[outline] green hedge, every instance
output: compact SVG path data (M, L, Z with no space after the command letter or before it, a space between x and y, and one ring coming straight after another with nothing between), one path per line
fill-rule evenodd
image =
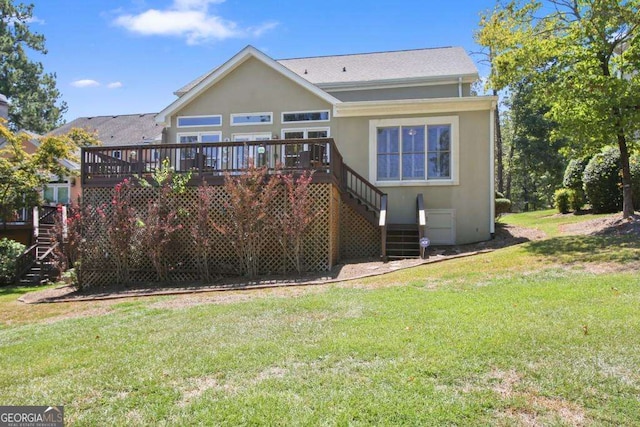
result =
M558 212L564 214L570 212L571 199L574 198L575 192L571 189L566 188L562 188L555 191L554 196L554 205Z
M590 160L590 157L584 157L580 159L571 159L565 170L563 181L563 187L564 187L573 191L569 199L569 208L574 211L579 211L584 205L587 202L583 187L583 175L586 167Z
M0 241L0 284L4 285L12 283L14 279L16 260L25 250L25 246L18 242L6 238L2 238Z
M600 153L593 156L585 168L583 175L583 181L585 192L594 213L612 213L620 211L622 207L622 195L620 171L620 154L618 149L611 147L607 147Z

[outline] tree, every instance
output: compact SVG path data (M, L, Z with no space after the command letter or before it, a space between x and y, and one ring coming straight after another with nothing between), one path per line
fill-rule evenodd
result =
M37 149L33 154L29 154L23 149L30 137L26 133L21 133L17 135L8 130L4 125L0 124L0 140L5 139L5 145L0 151L0 221L6 221L11 220L15 212L22 208L27 208L37 205L39 201L39 192L44 184L50 182L52 174L59 177L67 176L72 173L58 160L63 159L75 160L78 147L98 144L95 136L80 129L73 129L66 135L43 137Z
M46 54L45 41L44 36L30 31L29 24L33 18L33 5L13 4L12 0L0 0L0 92L10 99L9 117L11 130L27 130L41 134L46 133L59 126L62 122L62 115L67 109L65 102L58 102L61 94L56 87L56 75L44 73L43 65L28 58L26 50L29 49L37 53Z
M609 143L617 143L621 154L621 170L624 197L623 216L633 215L633 199L629 161L630 144L640 128L640 54L640 0L556 0L519 2L515 0L495 10L491 22L499 22L497 28L481 22L480 33L485 35L499 48L493 60L490 86L499 90L526 78L539 83L540 91L536 94L549 108L547 115L559 125L554 137L567 136L576 155L592 154Z
M541 88L526 80L512 85L512 89L509 102L512 131L509 143L509 170L510 178L507 197L522 202L525 210L538 208L552 204L554 192L562 183L565 161L560 151L566 146L566 140L562 138L552 138L553 131L557 129L557 125L545 115L549 110L548 106L541 104L535 95Z

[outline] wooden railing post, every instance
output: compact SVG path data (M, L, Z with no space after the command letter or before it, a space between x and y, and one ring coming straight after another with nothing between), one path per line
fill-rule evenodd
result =
M386 246L387 232L387 195L383 194L381 197L380 208L380 212L379 223L381 234L381 258L383 262L387 262Z
M34 239L38 239L39 229L39 209L36 205L34 208L33 206L33 233Z

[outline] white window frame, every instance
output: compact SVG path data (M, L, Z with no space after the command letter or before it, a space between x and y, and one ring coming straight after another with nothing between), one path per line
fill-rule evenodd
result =
M308 134L309 132L318 131L326 131L327 133L327 138L330 138L331 133L330 131L330 127L312 127L308 128L304 127L306 128L291 128L281 129L281 139L285 140L285 133L288 132L303 132L303 136L304 135L302 139L308 139Z
M320 123L325 123L331 121L331 115L330 110L307 110L303 111L287 111L281 113L281 122L283 125L287 124L291 124ZM285 121L284 118L285 114L293 114L316 113L325 113L326 111L328 119L324 120L307 120L289 121Z
M45 187L53 190L54 198L53 202L45 202L51 206L55 206L61 203L59 201L59 188L66 188L67 190L68 199L67 204L69 204L72 202L71 195L71 186L69 182L65 182L61 183L48 183L43 186L42 191L42 199L44 200Z
M197 136L197 139L196 143L200 144L204 142L202 142L202 135L216 135L219 137L219 141L214 143L223 143L222 136L222 131L202 131L200 132L185 132L177 133L176 138L176 143L181 144L180 138L184 136ZM211 163L209 158L207 158L207 166L216 168L220 168L220 156L216 158L216 164ZM191 158L184 157L186 158L182 159L182 154L178 148L177 158L180 160L184 160ZM219 151L216 147L216 152Z
M232 113L230 116L230 126L251 126L272 125L273 123L273 116L274 116L273 112L253 112L249 113ZM264 116L269 114L270 118L269 122L246 123L234 123L234 118L238 117L257 116Z
M251 132L249 133L236 133L232 134L232 142L245 142L243 141L251 142L268 140L272 140L272 132ZM238 138L244 138L246 137L247 139L238 140Z
M122 150L113 150L112 153L112 157L115 159L122 160Z
M214 114L212 115L198 115L182 116L178 116L176 120L176 126L179 128L200 128L217 127L221 127L222 125L222 115L218 114ZM216 125L180 125L180 119L185 118L187 119L192 118L202 118L205 117L215 117L219 118L220 123Z
M369 180L379 187L416 186L446 186L459 185L459 116L436 116L432 117L398 118L369 120ZM427 127L435 125L449 125L451 128L451 144L450 148L451 152L451 177L448 179L437 178L428 179L428 130L425 130L425 178L417 180L388 180L380 181L377 177L377 128L384 127L409 126L423 126ZM400 167L402 163L402 159L400 156ZM400 176L402 178L402 172L400 168Z

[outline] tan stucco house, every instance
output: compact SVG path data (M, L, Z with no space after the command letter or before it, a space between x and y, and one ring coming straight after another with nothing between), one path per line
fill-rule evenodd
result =
M112 138L98 135L106 146L83 148L81 171L83 198L96 205L109 199L110 189L125 177L146 175L168 160L176 172L191 172L193 186L204 180L218 186L227 174L241 174L249 157L273 170L278 165L294 172L303 169L315 170L313 193L321 214L305 248L309 269L328 270L342 259L369 256L397 257L418 256L418 238L427 237L432 245L466 244L490 239L494 230L494 196L493 155L495 97L475 96L471 88L479 73L464 49L456 47L275 60L250 45L225 62L175 92L177 98L155 116L154 137L141 142L113 144ZM187 244L174 253L178 280L188 280L192 257ZM282 258L275 249L264 262L263 272L282 271ZM214 263L227 264L231 251L222 239ZM105 269L96 268L95 281L104 279ZM143 205L147 197L141 189L136 200ZM224 215L223 210L212 207L212 215ZM225 200L222 189L218 200ZM141 271L139 280L147 280Z
M346 164L388 195L388 223L416 223L416 194L423 193L429 224L426 232L433 244L461 244L489 239L494 230L493 199L493 114L496 98L472 95L471 86L478 78L478 72L473 62L462 48L454 47L361 54L290 59L276 61L254 47L248 46L222 65L201 76L176 92L178 98L155 117L165 128L165 142L178 143L189 141L238 141L248 139L333 138Z

